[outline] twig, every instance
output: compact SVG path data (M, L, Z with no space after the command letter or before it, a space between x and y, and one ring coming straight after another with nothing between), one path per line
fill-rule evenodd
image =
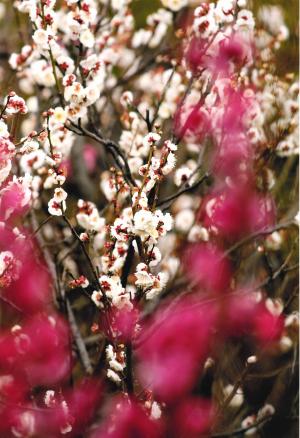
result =
M42 228L45 225L51 220L53 219L53 216L49 216L35 229L36 230L32 232L31 237L35 236Z
M165 98L165 97L168 87L170 84L172 80L176 70L176 68L174 67L164 87L163 92L159 101L156 107L154 115L152 120L150 123L150 130L148 131L152 130L159 113L159 110Z
M225 252L225 256L227 256L238 249L245 244L250 242L254 239L258 237L265 236L271 234L276 231L290 227L292 224L293 226L295 221L291 220L286 222L280 223L270 228L265 228L257 231L247 236L233 245Z
M205 173L198 181L191 185L189 185L185 186L172 195L171 195L160 201L157 205L159 207L164 206L162 205L167 204L169 203L180 196L181 195L185 193L193 190L203 183L203 182L209 178L209 173ZM167 206L163 208L168 208L169 206L168 204Z
M135 181L132 176L128 163L124 154L120 147L116 143L110 139L103 138L97 134L92 132L85 128L80 125L76 125L72 122L70 122L73 127L80 132L73 131L78 135L84 135L92 139L98 143L102 145L107 147L109 152L111 153L116 163L123 173L124 177L128 184L136 187L137 185ZM71 125L65 125L67 129L72 130ZM121 157L122 163L120 160Z
M109 318L107 312L108 311L110 307L110 303L106 295L106 294L101 285L95 268L91 259L88 253L84 244L77 233L75 229L65 215L63 215L63 218L69 227L72 233L77 240L85 256L89 266L91 270L95 280L98 288L101 292L103 296L103 300L105 308L104 315L105 320L107 328L108 331L111 338L113 338L112 331Z
M298 264L295 265L291 267L287 268L286 267L290 260L292 256L293 252L294 246L293 247L280 267L274 272L264 280L258 285L254 288L257 290L266 286L271 282L272 282L283 272L287 272L298 267Z
M252 429L258 428L258 427L263 425L269 421L275 416L273 415L269 415L271 416L265 417L246 427L234 430L234 431L215 433L211 435L211 438L227 438L237 436L237 435L241 435L248 431Z
M103 294L103 296L107 298L105 293L102 289L96 270L84 244L80 237L71 223L68 218L64 215L63 214L63 218L65 222L66 222L72 233L78 242L86 258L92 273L94 277L94 279L97 285Z
M244 380L247 375L249 370L249 366L248 362L247 362L244 369L241 374L239 378L235 383L232 389L232 390L228 396L225 400L221 407L222 411L225 411L234 397L237 391L242 384Z
M87 374L91 375L93 374L93 370L88 353L86 347L85 343L81 335L80 331L76 322L76 319L72 308L70 303L68 299L67 298L65 299L66 303L67 313L71 331L78 349L79 355L85 370Z

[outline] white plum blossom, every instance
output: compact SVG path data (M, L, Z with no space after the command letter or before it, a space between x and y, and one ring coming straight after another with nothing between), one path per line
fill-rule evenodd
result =
M155 212L155 216L157 217L159 224L159 229L158 227L159 235L161 236L165 236L169 230L170 232L171 230L174 222L172 217L170 213L165 213L165 214L160 210L156 210Z
M133 48L137 48L141 46L147 45L150 41L152 37L152 33L150 30L140 29L136 31L132 39L132 46Z
M23 145L20 149L20 152L23 153L28 153L36 151L39 147L39 143L35 140L31 139L29 139L25 141Z
M68 86L65 87L64 96L65 100L73 103L76 104L83 102L85 95L84 88L80 83L75 81L72 85Z
M154 298L163 290L167 283L169 277L166 272L161 272L156 275L151 274L148 269L147 265L143 263L139 263L136 268L135 277L136 278L135 285L140 288L145 292L145 296L147 300L151 300Z
M173 220L169 213L163 214L160 210L156 210L153 214L150 210L140 209L134 216L134 233L141 237L143 240L150 236L155 242L159 236L164 236L172 228Z
M163 166L161 170L162 170L163 175L166 175L170 173L175 168L176 162L176 156L171 152L170 152L167 157L167 161L166 162Z
M67 115L65 110L61 107L56 107L53 112L53 113L50 117L50 127L52 122L53 126L53 127L57 125L63 125L65 122L67 118Z
M244 9L238 12L237 20L236 23L236 27L241 29L252 30L254 29L255 23L253 15L251 11Z
M161 0L163 6L173 11L178 11L184 7L188 5L188 0Z
M54 191L54 197L53 197L56 202L60 203L64 202L67 198L67 193L61 188L56 188Z
M19 96L14 93L10 93L10 94L6 99L6 108L5 110L7 114L25 114L29 111L23 98Z
M145 288L151 287L154 283L154 278L148 271L147 265L143 263L141 263L137 265L135 275L136 278L135 285L140 287Z
M143 190L141 193L138 189L136 190L135 190L133 195L132 198L132 205L135 206L139 205L142 209L147 209L148 205L148 199L146 194Z
M162 412L160 405L155 401L152 404L151 408L151 412L150 415L152 419L157 420L160 418L161 418Z
M99 98L100 96L100 89L98 84L96 83L92 83L85 88L85 96L88 103L90 105L94 104Z
M168 274L165 272L160 272L155 278L155 280L151 288L151 289L146 291L146 300L151 300L157 297L167 284L168 278Z
M174 176L174 181L175 185L179 187L183 184L188 183L186 182L191 182L191 179L190 179L193 173L192 169L191 169L188 167L181 167L177 169Z
M116 372L109 368L107 371L107 377L111 380L118 384L122 381L120 377Z
M43 49L47 49L48 48L49 38L49 33L45 30L41 29L37 29L33 35L33 40L37 45L39 47Z
M94 302L96 306L100 308L104 308L104 305L102 300L103 296L104 295L100 292L102 291L94 290L91 296L92 301Z
M177 145L169 140L168 140L164 142L164 146L168 148L166 149L168 149L173 152L177 150L178 149Z
M197 225L193 225L189 232L188 237L188 241L193 242L202 241L207 242L209 239L209 233L207 229L206 228L196 224Z
M48 205L48 210L50 215L57 216L62 216L63 214L62 204L59 203L52 198L52 199L49 200Z
M195 216L194 212L190 209L183 209L176 215L175 220L175 226L177 230L183 233L185 233L189 232L189 231L193 225L195 220Z
M230 23L234 20L235 4L235 0L219 0L216 4L214 11L214 16L217 22L220 23Z
M157 239L159 234L157 229L159 221L158 217L149 210L141 209L134 215L134 232L138 235L143 239L145 239L150 236L155 240Z
M93 46L95 42L94 37L92 33L89 29L85 29L80 35L80 41L83 45L84 46L89 48L93 47Z
M210 37L215 33L217 32L218 28L218 26L213 15L208 14L208 15L203 16L199 17L196 17L193 23L193 28L196 34L202 38L206 39Z
M161 138L162 137L158 134L154 132L151 132L144 137L143 142L144 147L149 149L149 147L159 142Z
M112 302L112 303L116 308L121 309L125 307L131 309L132 305L130 301L130 297L123 287L122 288L120 277L116 275L111 276L103 275L99 279L100 284L104 294L104 291L106 295Z
M51 169L49 169L47 178L45 180L43 184L43 186L45 189L49 189L51 188L55 185L60 185L64 184L65 180L66 179L64 175L60 174L58 174L54 171ZM44 164L44 159L43 162Z
M105 219L100 216L98 211L95 205L91 202L86 202L82 200L78 200L78 209L79 211L76 216L77 221L79 225L83 228L88 231L100 231L104 228L105 224Z
M125 91L122 95L120 99L120 103L125 109L133 103L133 96L132 92L128 91Z
M9 134L7 125L4 121L0 120L0 139L1 137L5 138L9 137Z
M278 6L264 5L258 9L258 17L270 31L273 35L277 36L282 40L287 39L289 35L289 31L284 23L283 10Z
M108 344L105 351L106 355L106 360L108 364L109 367L107 371L107 377L114 382L118 384L121 383L122 379L121 380L120 373L122 377L123 369L124 371L126 365L124 352L123 350L119 351L115 351L114 345Z
M162 258L161 252L160 251L158 247L154 246L154 247L150 249L149 253L150 263L149 261L149 266L152 267L157 266L160 262Z

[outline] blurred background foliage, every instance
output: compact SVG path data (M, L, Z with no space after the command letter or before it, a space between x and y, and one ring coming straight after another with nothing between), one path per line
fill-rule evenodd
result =
M294 72L297 73L299 64L299 4L298 0L253 0L253 8L255 13L259 7L263 5L280 5L284 14L286 25L288 26L290 33L290 37L281 47L277 54L277 74L282 75L286 73Z

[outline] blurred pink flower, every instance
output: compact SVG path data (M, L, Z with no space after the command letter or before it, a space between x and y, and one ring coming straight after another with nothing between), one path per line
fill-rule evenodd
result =
M209 400L193 396L178 401L178 404L172 413L171 420L172 437L181 438L197 438L207 435L212 424L214 416L214 412L212 404Z
M184 258L184 264L186 273L192 282L196 283L206 290L213 293L226 293L229 287L231 276L231 271L229 262L224 256L223 252L215 246L208 244L203 244L194 244L187 247Z
M86 144L84 147L83 153L83 157L85 162L85 164L89 173L92 173L95 169L97 160L97 156L98 156L96 148L90 144Z
M114 335L113 338L119 342L125 342L131 341L134 335L134 331L139 317L139 310L135 307L129 308L123 307L125 308L119 309L115 308L110 310L108 314L109 316L109 320L111 321ZM111 333L107 333L108 337Z
M241 33L236 32L238 33L234 33L228 37L221 40L218 44L218 48L216 52L215 56L211 57L210 66L211 71L217 76L230 77L237 69L241 69L245 64L250 64L253 60L253 46L251 40Z
M214 151L213 158L213 172L215 176L222 178L230 177L232 183L243 184L251 179L253 171L252 164L253 166L254 151L252 146L246 137L242 135L238 136L234 136L227 135Z
M31 192L29 188L28 183L25 179L21 180L14 179L16 180L11 181L4 187L0 191L0 221L14 220L18 217L26 213L30 206L31 196Z
M10 284L10 286L3 291L3 296L8 298L10 302L14 304L24 313L29 315L35 312L39 312L48 306L51 299L51 288L50 277L46 269L42 264L38 264L34 259L29 257L25 260L21 258L20 262L20 266L18 278Z
M77 436L77 434L81 433L93 418L97 409L102 401L103 393L103 388L101 380L99 379L85 379L78 384L75 388L68 391L64 395L68 409L68 414L69 420L72 424L72 432L71 436Z
M201 142L210 132L211 127L210 122L210 118L209 114L202 104L199 103L186 109L185 105L179 107L175 115L174 120L174 132L178 138L192 137L196 141Z
M0 333L0 365L1 369L10 374L16 374L23 377L30 385L47 385L54 384L61 381L66 377L70 370L70 346L69 341L70 337L68 328L66 322L56 315L50 315L40 314L35 316L20 326L13 327L11 331Z
M239 33L234 33L220 40L217 35L213 35L208 41L200 37L193 36L187 46L184 55L187 65L194 75L196 75L200 73L202 69L206 69L211 73L214 78L227 77L231 77L234 72L246 64L250 64L253 60L253 45L250 39Z
M264 302L257 302L253 294L245 293L241 293L237 296L229 298L229 299L226 305L226 318L224 318L223 331L230 336L244 336L246 335L254 337L260 342L265 343L276 340L282 335L283 325L283 318L280 316L272 314L266 307Z
M208 61L206 56L205 49L207 43L202 39L197 37L193 37L190 41L186 49L185 54L185 59L189 69L195 74L199 73L201 69L206 67Z
M257 193L249 186L241 183L239 187L226 187L207 197L201 205L199 216L199 220L207 227L212 229L223 237L229 240L234 240L248 233L264 229L274 224L275 218L275 204L270 196Z
M102 425L96 433L92 434L92 438L162 438L161 429L159 423L150 419L146 412L136 401L122 398L117 398L109 412L106 422Z
M51 300L51 279L43 259L38 259L39 251L35 243L25 230L19 230L19 234L5 228L0 231L0 255L2 246L12 255L14 263L0 275L0 279L1 295L6 298L22 312L29 315L44 310L48 307L51 308L50 302ZM4 276L6 276L6 280L4 283Z
M140 361L138 368L139 377L146 388L150 388L158 399L171 403L175 403L178 397L182 397L192 389L210 350L212 338L212 333L216 316L215 309L197 306L197 301L191 300L184 300L167 310L161 309L154 318L143 327L140 335L142 341L137 351L137 355Z
M229 137L238 138L238 136L245 134L247 125L246 124L246 116L253 100L253 96L245 98L244 91L245 90L233 88L229 82L222 92L223 96L223 100L220 101L219 104L224 109L222 117L219 120L218 127L223 133L224 136Z
M13 431L13 435L4 435L7 436L37 436L45 438L53 438L66 436L71 437L75 437L84 432L94 414L102 395L101 385L99 381L87 380L78 384L66 394L56 390L46 391L52 393L46 404L46 395L42 403L36 404L29 402L29 391L26 397L18 400L18 404L12 404L10 399L7 399L7 406L0 411L0 430L2 433Z
M282 336L284 324L284 320L282 316L275 315L270 312L265 306L266 305L261 305L257 310L254 317L254 334L260 342L265 343L277 340Z
M95 170L97 163L97 159L98 155L97 151L94 146L93 146L89 144L85 144L83 147L83 160L88 172L91 173ZM73 170L72 163L71 159L66 159L64 160L63 160L59 167L62 171L63 170L65 175L72 176L73 174Z

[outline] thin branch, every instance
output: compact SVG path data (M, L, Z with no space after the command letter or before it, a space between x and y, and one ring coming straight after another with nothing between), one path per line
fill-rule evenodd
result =
M80 237L71 223L68 218L64 215L63 214L63 218L65 222L66 222L72 233L78 242L85 256L95 280L96 283L101 291L102 292L103 292L102 288L100 284L98 276L95 268L86 248L84 243L80 238ZM104 295L106 298L106 295L104 291Z
M258 428L258 427L263 425L271 420L274 416L275 415L271 415L266 417L265 417L246 427L237 429L233 431L215 433L211 435L211 438L226 438L233 437L239 435L245 434L245 432L249 431L249 430Z
M255 287L256 290L260 289L268 285L269 283L274 281L281 273L290 271L298 268L298 264L288 267L287 266L291 258L293 253L293 249L292 249L280 267L263 281L260 284Z
M170 84L172 80L176 70L176 67L174 67L165 85L160 99L156 107L154 115L152 120L150 123L150 130L148 131L152 130L159 113L159 110L165 98L168 87Z
M233 245L225 252L225 256L227 256L241 247L246 244L259 237L265 236L271 234L276 231L290 227L291 225L295 225L294 220L291 220L286 222L280 223L274 226L275 227L266 228L259 230L247 236Z
M68 299L66 297L66 305L68 317L69 322L71 331L78 349L79 355L82 363L87 374L91 375L93 374L93 370L88 353L86 347L85 343L82 337L78 326L76 320L73 310L70 303Z
M168 208L170 202L177 198L181 195L185 193L193 190L199 186L210 177L209 173L205 173L200 179L191 185L189 185L185 186L172 195L171 195L160 201L157 205L159 207L163 206L165 204L169 204L163 208Z
M83 243L75 229L65 215L63 215L63 218L69 227L72 233L77 240L84 254L94 277L98 290L100 290L103 296L103 300L105 308L104 315L105 320L108 332L111 338L113 338L112 333L113 333L111 327L109 317L107 311L110 307L110 303L105 292L102 287L99 280L96 270L90 257L87 251L84 243Z
M76 125L72 122L70 124L80 132L73 131L78 135L84 135L92 139L101 145L106 146L108 150L112 155L116 163L122 172L124 177L128 184L136 187L137 185L135 181L132 176L127 160L125 155L119 146L115 142L110 139L103 138L97 134L92 132L85 128L80 125ZM72 131L71 125L66 125L66 128ZM121 157L122 163L120 160Z
M32 232L31 237L35 236L42 228L45 225L51 220L53 219L53 216L49 216L35 229L36 230Z

